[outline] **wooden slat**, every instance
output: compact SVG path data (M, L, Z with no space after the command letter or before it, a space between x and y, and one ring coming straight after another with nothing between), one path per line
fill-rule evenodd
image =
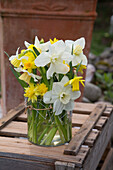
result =
M72 126L74 126L81 127L87 119L88 119L89 115L80 114L74 113L72 116ZM104 116L101 116L95 127L96 128L100 130L101 130L104 125L106 122L108 118ZM27 114L24 113L22 114L15 119L15 120L25 122L27 121Z
M0 131L0 135L4 136L23 137L27 137L27 124L28 123L24 122L13 121L5 127ZM85 145L92 146L94 143L99 133L99 131L96 131L96 132L92 130L87 138L85 142ZM73 126L72 131L72 136L73 136L80 130L76 127L75 129Z
M23 112L25 109L23 102L22 104L18 105L20 106L13 108L15 109L10 110L6 116L1 119L0 120L0 129L2 129L4 127L16 117L22 113L23 113Z
M56 161L55 164L55 170L75 170L75 164L64 162Z
M78 127L82 126L87 119L88 119L89 115L79 114L75 114L77 113L73 114L72 115L72 126L78 126Z
M101 116L97 123L96 122L95 128L99 130L101 130L106 123L108 119L108 117L102 116Z
M111 114L113 110L113 106L109 106L109 104L104 111L103 114L105 116L110 117L110 113Z
M64 151L64 154L69 154L73 155L71 154L75 155L77 154L81 146L84 142L87 137L92 129L93 128L100 117L105 108L105 107L104 103L102 106L102 104L98 104L92 112L89 117L84 124L83 124L78 133L76 133L76 134L72 139L67 147Z
M92 130L86 139L84 143L84 144L90 146L88 147L92 147L96 141L97 137L98 138L100 131L96 130L97 131Z
M20 121L27 122L27 115L24 111L24 113L16 117L15 120Z
M96 104L90 104L84 103L78 102L80 103L75 102L75 106L73 112L73 113L80 114L86 114L86 118L88 113L88 116L93 110L95 108ZM16 118L16 120L27 121L27 114L24 113L22 114ZM84 117L85 119L85 116Z
M75 112L79 114L79 113L86 114L90 114L93 110L97 104L93 104L89 103L91 104L87 103L75 102L75 106L73 112Z
M101 132L96 141L95 145L91 148L89 153L83 165L83 169L85 170L92 169L90 170L95 170L97 168L98 164L101 159L106 147L107 147L109 141L110 141L113 130L113 111L111 115L110 116L110 117L106 123L106 124L103 128Z
M5 137L0 137L0 156L6 153L6 156L8 152L9 153L21 154L23 159L24 159L24 156L27 157L32 160L36 160L34 159L39 160L39 158L41 162L41 160L46 161L46 159L51 159L51 161L58 161L56 160L63 161L73 163L77 166L81 167L84 160L86 158L89 151L89 148L84 146L81 147L79 152L76 156L68 155L64 155L63 152L66 146L64 145L56 147L41 147L37 145L37 146L32 144L26 139L15 138ZM34 158L31 157L34 156Z
M12 121L12 122L2 129L0 131L0 135L9 136L23 137L27 137L27 123L26 122L22 122Z

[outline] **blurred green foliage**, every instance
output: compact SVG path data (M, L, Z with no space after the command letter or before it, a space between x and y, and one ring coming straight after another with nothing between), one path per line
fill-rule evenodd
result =
M102 74L97 71L95 74L95 79L96 85L97 85L102 89L104 96L105 100L106 100L113 103L113 74L111 73L106 73Z
M113 34L112 37L109 33L110 25L110 18L112 14L113 16L113 5L112 1L108 0L108 1L106 0L102 0L104 1L98 1L97 6L97 16L94 26L93 34L92 36L91 51L93 54L98 55L103 52L106 47L110 47L111 45L112 40L113 42Z

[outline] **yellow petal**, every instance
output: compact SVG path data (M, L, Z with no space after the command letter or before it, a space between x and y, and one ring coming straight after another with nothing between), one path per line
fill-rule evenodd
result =
M16 58L14 58L11 62L12 65L16 67L19 67L20 66L20 62L22 62Z
M19 79L24 81L29 84L31 77L32 76L27 75L29 74L25 72L25 73L22 74L19 78Z

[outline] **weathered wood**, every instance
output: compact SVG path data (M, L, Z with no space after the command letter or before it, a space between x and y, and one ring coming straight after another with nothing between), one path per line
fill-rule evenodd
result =
M110 119L112 124L113 120L113 115L111 110L106 107L106 111L110 110L109 111L109 115L108 113L107 116L103 115L104 111L98 120L99 121L95 120L95 124L86 138L83 144L80 148L79 151L76 156L74 155L64 155L63 153L67 146L68 145L64 145L56 147L42 147L34 145L28 141L26 137L27 135L27 116L26 114L22 112L22 115L16 116L20 118L21 119L15 118L8 124L3 128L0 131L0 170L7 170L9 164L9 168L8 170L14 170L15 168L16 167L12 164L17 164L17 166L21 169L25 166L25 170L27 169L29 170L29 166L30 162L31 164L30 168L34 170L35 169L39 169L44 170L44 168L49 170L50 169L61 168L61 167L66 169L64 170L95 170L104 152L108 142L108 137L110 140L111 132L113 129L112 125L110 123ZM84 115L84 110L82 107L82 102L81 105L77 104L77 106L81 106L81 110L77 108L80 112L78 114L77 110L73 115L72 120L73 118L73 126L76 125L78 126L72 128L72 136L73 136L80 132L80 130L81 126L85 124L87 122L91 115L94 108L94 105L90 104L85 105L85 108L87 112L86 111ZM62 166L59 165L55 162L60 162ZM88 105L90 109L91 110L93 110L88 112ZM100 168L101 166L103 164L100 164ZM112 108L111 105L110 108ZM92 153L95 152L95 154ZM57 166L54 165L57 164ZM1 169L2 166L3 169ZM90 125L91 121L89 124ZM6 165L5 163L6 160ZM12 169L11 168L12 165Z
M16 117L22 113L25 109L25 107L23 103L22 103L17 107L16 107L8 112L8 114L0 120L0 130L4 127Z
M98 130L94 131L92 130L86 139L84 143L84 144L92 147L96 141L97 137L98 137L100 132Z
M108 105L103 113L103 115L109 117L113 110L113 106L110 106Z
M64 162L56 161L55 164L55 170L75 170L75 164Z
M113 148L111 148L107 156L101 169L102 170L113 170Z
M103 164L104 163L107 156L111 148L111 142L109 142L104 152L104 154L103 154L101 159L98 165L97 170L100 170L102 168Z
M0 158L0 170L21 170L19 169L26 170L54 170L54 165L50 166L50 164L43 164L45 163L41 164L40 162L24 160L20 159L19 160L17 159L12 158L12 159L1 157Z
M80 113L89 114L93 111L93 110L97 104L90 104L92 103L89 104L87 103L75 102L75 106L73 112L80 114L78 113L82 114Z
M102 116L101 116L97 123L96 122L95 128L99 130L101 130L106 123L108 119L108 117Z
M0 131L0 135L8 136L21 137L27 137L27 123L25 122L20 122L12 121L11 123L6 126L2 129Z
M27 137L27 122L23 122L13 121L5 127L0 131L0 135L5 136L20 137ZM86 140L85 143L86 144L89 146L93 146L94 142L95 142L97 137L98 137L99 133L99 132L97 129L96 131L92 130ZM72 136L74 136L79 130L78 128L74 128L73 126L72 131Z
M32 156L36 157L37 160L48 162L47 161L49 158L52 162L53 161L57 160L70 163L74 163L76 166L81 167L84 160L87 156L90 148L82 146L80 149L79 154L78 152L77 156L68 155L64 155L63 152L66 146L64 145L56 147L42 147L31 144L27 139L20 138L0 137L0 156L2 156L3 155L2 153L4 152L4 156L8 154L7 153L15 154L19 154L22 155L22 159L24 159L24 155L26 159L27 155L31 160L35 158L32 158Z
M92 129L95 125L98 120L103 112L105 108L105 105L99 104L98 104L92 112L89 117L85 122L80 129L78 133L76 133L74 137L72 139L69 144L64 151L64 154L68 154L75 155L77 154L81 146L84 142L87 137L91 131Z
M92 169L90 170L95 170L104 152L106 147L107 147L108 143L110 140L113 130L113 111L110 117L106 123L106 124L103 128L101 132L96 141L96 144L91 148L89 153L83 165L83 169L85 170Z

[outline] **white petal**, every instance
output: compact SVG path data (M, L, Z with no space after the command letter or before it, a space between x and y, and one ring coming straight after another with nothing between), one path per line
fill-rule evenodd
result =
M83 36L82 38L78 39L74 42L74 47L75 49L76 45L80 45L82 48L83 50L85 46L85 40Z
M62 91L63 87L61 83L59 82L55 82L57 83L53 83L52 94L56 94L59 95Z
M69 103L65 105L65 110L68 111L72 111L74 108L75 103L74 103L73 99L72 101L71 99Z
M49 68L47 72L47 79L51 79L49 78L52 77L54 72L55 72L55 68L54 64L51 63Z
M71 90L71 99L74 100L75 100L81 96L81 92L80 91L76 91L72 92Z
M18 55L20 47L18 47L16 53L16 55L12 55L9 59L11 62L14 58L18 58Z
M55 63L55 69L56 73L66 74L69 70L69 67L65 64L60 63L58 64Z
M48 42L40 44L40 48L42 52L46 52L49 48L50 44L51 44L49 40Z
M39 40L37 36L35 36L35 41L34 45L36 48L40 48L40 44Z
M26 70L25 70L20 67L16 68L13 68L18 72L24 72L28 73L28 75L32 77L34 80L36 82L42 78L41 76L36 75L32 73L30 73Z
M20 47L19 46L16 52L16 55L18 55Z
M60 101L58 98L54 103L53 108L54 113L55 111L55 115L57 115L61 114L64 108L64 106Z
M72 46L74 43L75 42L71 40L67 40L65 41L66 47L66 52L69 52L71 55L72 50Z
M16 68L13 69L16 70L18 72L22 72L22 68L20 67Z
M73 55L72 64L72 66L75 66L81 63L82 59L80 56ZM83 64L83 63L82 62L82 64Z
M42 67L48 64L49 62L50 64L51 59L50 61L50 57L49 53L45 52L41 53L35 60L36 61L34 61L36 66L38 67Z
M34 80L36 82L41 79L41 76L36 75L32 73L29 73L27 70L28 75L30 75ZM25 72L27 71L22 71Z
M53 103L60 97L56 94L53 94L52 92L52 103Z
M17 59L20 60L24 59L28 60L28 56L23 56L20 58Z
M68 65L71 60L72 62L72 57L71 53L67 52L64 52L61 58L63 59L61 60L64 60Z
M64 76L61 81L62 84L63 82L63 85L67 83L69 80L70 79L66 76Z
M49 91L45 93L43 97L43 102L47 104L52 103L52 91Z
M69 85L63 88L63 91L67 93L65 94L71 94L72 88L71 90L71 85L69 83Z
M31 44L26 41L24 41L24 43L27 49Z
M81 62L82 60L82 65L87 65L87 61L88 63L87 58L84 54L80 54Z
M51 46L55 48L55 51L54 51L56 55L58 55L64 52L66 46L65 45L63 41L61 40L60 40L55 43L51 45Z
M19 56L15 55L12 55L9 59L9 61L11 61Z

